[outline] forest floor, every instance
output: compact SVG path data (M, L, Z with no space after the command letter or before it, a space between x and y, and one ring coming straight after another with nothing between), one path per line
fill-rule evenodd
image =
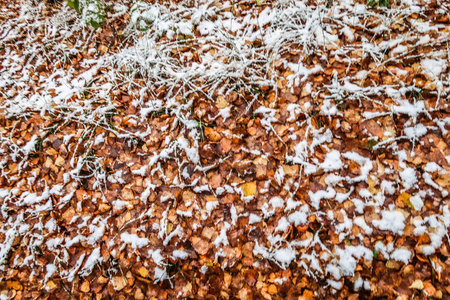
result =
M15 0L0 3L0 299L405 299L450 299L450 100L450 4L446 1L430 0L372 1L344 0L312 1L229 1L197 0L148 2L144 1L67 1L47 1Z

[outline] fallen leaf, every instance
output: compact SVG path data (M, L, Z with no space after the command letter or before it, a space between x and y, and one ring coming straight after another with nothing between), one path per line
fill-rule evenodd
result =
M450 176L447 174L441 174L435 181L437 184L444 188L450 188Z
M220 144L222 148L222 149L226 154L231 148L231 140L226 138L222 138L220 142Z
M63 158L60 156L58 156L55 161L55 165L60 167L61 166L63 165L65 161L64 158Z
M205 134L208 139L214 142L216 142L222 139L222 136L212 128L208 127L204 127Z
M52 281L50 281L52 280L48 281L46 285L47 285L47 286L50 290L55 288L56 286L56 284Z
M422 290L424 289L424 285L422 281L420 280L415 280L411 285L409 288L414 289Z
M68 222L70 222L72 219L75 213L75 209L72 207L71 207L65 211L62 215L63 219Z
M97 283L100 284L104 284L108 282L108 279L106 277L100 276L99 276L97 280Z
M409 207L414 208L409 200L411 197L411 195L405 192L404 192L398 196L397 201L398 204L408 205Z
M272 284L268 287L268 292L270 295L274 295L278 293L278 289L277 289L276 285Z
M243 192L245 197L251 196L255 195L257 186L256 187L256 182L249 182L242 185L241 186Z
M10 288L15 289L13 290L19 291L23 289L23 287L20 283L19 281L10 281L8 282L7 283L7 287Z
M111 206L105 203L101 203L99 206L99 210L101 213L109 211L111 208Z
M138 271L139 275L142 277L147 278L149 274L149 272L145 267L141 267Z
M429 296L434 297L435 293L436 295L436 290L434 286L429 282L423 282L423 289Z
M201 255L205 255L209 250L209 243L201 238L195 236L191 238L192 245L197 253Z
M80 288L80 292L81 291L84 293L88 293L90 290L90 285L88 280L86 280L81 284Z
M220 95L217 98L216 102L216 106L220 109L221 109L225 108L229 106L229 104L226 100L224 96Z
M121 291L127 284L127 280L122 276L114 276L112 279L112 283L115 290L117 291Z
M215 174L210 178L209 183L211 186L211 187L215 189L221 186L222 182L222 176L219 174Z
M140 288L137 288L134 294L134 299L137 300L144 300L145 298L145 296Z

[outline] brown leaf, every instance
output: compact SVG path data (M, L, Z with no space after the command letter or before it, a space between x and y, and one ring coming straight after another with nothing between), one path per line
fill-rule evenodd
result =
M195 194L188 190L187 190L183 192L182 196L184 203L188 203L190 202L192 203L195 199Z
M142 277L147 278L149 274L149 272L145 267L141 267L138 271L139 275Z
M88 280L86 280L81 284L80 288L80 292L81 291L84 293L88 293L90 290L90 284Z
M61 166L63 165L65 161L64 158L63 158L60 156L58 156L55 161L55 165L60 167Z
M123 190L122 188L121 194L122 192L122 197L127 200L132 200L134 199L134 195L131 189L125 188Z
M450 188L450 177L447 173L445 174L441 174L435 181L437 184L444 188Z
M64 220L70 223L70 222L75 214L75 209L72 207L71 207L65 211L62 216Z
M252 299L251 293L252 294L251 290L249 288L243 287L245 288L240 289L238 293L238 295L239 299L244 300L248 300Z
M117 291L121 291L126 285L127 287L127 282L125 278L122 276L115 276L112 278L112 282L114 289Z
M272 284L268 287L268 293L272 295L274 295L278 293L278 289L277 289L276 285Z
M204 127L205 134L207 138L213 142L216 142L222 139L221 135L212 128L208 127Z
M299 165L287 165L285 164L281 167L283 167L283 170L286 175L291 176L297 175L299 172Z
M410 286L411 289L415 289L422 290L424 289L424 285L422 281L420 280L415 280Z
M256 175L256 179L260 180L264 180L267 179L267 169L266 165L258 164L256 164L255 167Z
M434 286L429 282L423 282L423 287L424 287L423 289L426 293L432 297L436 294L436 290Z
M198 254L202 255L206 255L206 254L209 250L209 243L201 238L195 236L191 238L191 242L194 249Z
M229 152L231 148L231 140L226 138L222 138L220 141L220 146L221 144L222 149L225 153Z
M7 283L7 287L10 288L15 289L13 290L19 291L23 289L23 287L20 283L19 281L10 281L8 282Z
M99 278L98 276L97 283L102 285L103 284L107 283L108 281L109 280L105 277L101 276Z
M211 185L211 187L215 189L221 186L222 182L222 176L219 174L213 174L209 180L209 184Z
M257 129L254 127L249 127L248 129L247 127L247 132L251 135L253 136L257 134Z
M145 299L145 295L143 294L141 289L139 288L137 288L134 295L134 299L139 300L143 300Z
M253 287L257 281L258 276L258 272L257 271L253 269L248 269L250 270L245 271L244 276L245 274L245 280L247 284L251 287Z
M102 213L109 211L111 208L111 206L105 203L101 203L99 206L99 211Z
M216 106L220 109L227 108L225 107L229 106L229 104L226 100L224 96L220 95L217 98L216 102Z

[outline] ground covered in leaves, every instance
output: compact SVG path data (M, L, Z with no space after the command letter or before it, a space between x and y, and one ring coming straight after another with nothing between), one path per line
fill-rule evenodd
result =
M218 1L208 0L169 2L81 0L77 11L61 1L15 0L1 3L0 23L0 299L335 299L395 299L450 298L450 198L450 167L449 46L450 6L445 0L391 0L388 6L369 6L363 1L349 0L319 1Z

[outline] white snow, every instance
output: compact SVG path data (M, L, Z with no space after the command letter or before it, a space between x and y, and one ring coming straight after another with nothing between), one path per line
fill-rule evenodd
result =
M420 63L421 67L424 71L426 75L430 77L432 79L438 79L439 75L445 70L447 66L447 62L444 60L426 59L422 59Z
M282 268L285 269L286 269L295 258L296 256L296 252L292 249L286 248L282 248L277 250L276 250L274 254L274 259L280 263Z
M424 203L419 194L417 194L410 197L409 200L411 204L414 208L417 211L421 211L424 205Z
M251 213L249 217L249 225L260 222L261 221L261 217L258 216L252 213Z
M307 219L309 210L308 206L304 205L300 210L293 213L289 215L288 219L290 223L294 223L295 226L299 226L299 225L307 223Z
M411 168L405 168L404 170L399 173L403 183L403 185L405 188L407 190L413 187L417 182L416 172L415 169Z
M141 238L136 234L130 234L126 232L125 232L120 235L121 241L125 242L123 243L131 244L131 247L136 249L137 248L141 248L146 246L149 244L149 240L146 238Z
M188 257L189 254L185 251L181 250L175 250L172 252L172 256L176 258L184 259Z
M381 230L388 230L401 235L403 234L403 230L405 227L405 219L402 213L398 211L387 211L385 210L381 212L382 219L380 220L374 220L373 219L372 224L377 227Z
M343 163L340 158L340 152L336 150L334 150L326 154L324 162L320 164L320 167L326 172L337 170L343 167Z
M435 172L441 171L442 169L443 168L434 162L428 162L424 168L424 171L432 173Z
M327 190L320 190L315 193L314 193L310 191L308 193L311 203L314 208L319 209L320 205L320 201L323 199L329 199L333 198L336 194L336 192L333 188L329 187L328 186Z
M405 263L403 264L408 264L410 260L412 255L411 251L410 251L406 249L395 249L394 252L390 254L390 257L395 260L398 261Z
M290 224L286 218L284 217L282 217L278 222L278 224L276 228L275 227L275 232L280 232L278 231L285 232L287 230Z
M102 256L101 258L100 247L96 247L91 253L87 259L81 271L81 276L87 276L90 274L97 263L101 263L103 260Z
M362 228L365 232L365 233L369 235L372 234L373 230L372 228L367 225L363 217L356 217L353 221L353 223Z

